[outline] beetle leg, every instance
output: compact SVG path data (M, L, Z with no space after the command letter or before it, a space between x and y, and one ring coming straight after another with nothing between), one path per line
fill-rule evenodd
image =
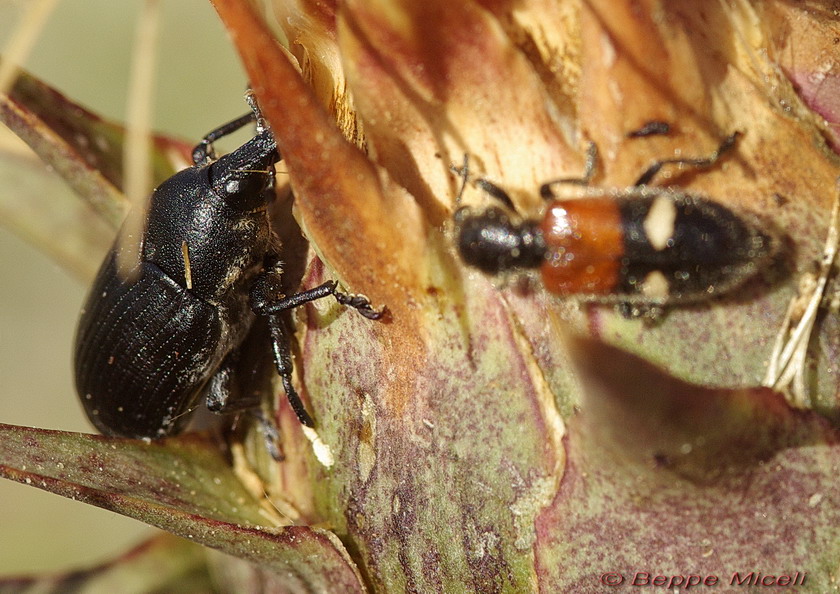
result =
M578 178L562 178L553 180L543 183L540 187L540 195L545 200L552 200L557 198L552 190L552 186L558 184L565 184L580 185L584 186L589 185L596 171L598 158L598 150L597 146L594 142L590 142L587 149L586 158L583 176Z
M650 326L654 325L662 321L665 315L665 308L660 304L621 302L616 305L616 311L624 318L630 320L640 319L646 324Z
M262 428L266 448L273 459L279 462L284 461L285 457L280 448L280 431L275 421L260 408L253 408L248 412L255 416Z
M332 295L340 304L354 308L366 318L375 320L382 317L384 310L374 310L369 301L363 296L343 293L337 290L338 285L337 281L328 281L316 287L293 295L274 300L265 295L259 295L259 289L264 285L256 282L251 292L251 299L252 309L259 315L273 315L318 299Z
M217 158L212 144L217 140L238 130L255 120L258 115L254 112L250 112L210 131L194 148L192 154L194 164L198 166L204 166Z
M383 314L383 310L375 311L368 300L362 296L346 294L337 290L338 282L329 281L312 289L288 296L276 298L282 271L279 261L268 267L266 272L256 279L251 289L250 296L252 310L258 315L267 316L269 326L276 369L280 376L289 401L300 422L305 426L314 427L314 421L306 410L292 383L293 362L290 347L290 337L281 313L312 301L332 295L340 304L354 308L361 314L370 319L379 319Z
M687 158L667 159L654 162L648 169L643 172L633 185L635 187L649 184L663 166L671 164L680 165L689 165L698 168L707 168L713 165L727 152L734 146L737 140L743 133L736 131L724 139L715 151L707 157L697 158Z
M306 410L292 383L293 361L290 346L291 337L285 321L279 310L273 313L267 310L269 305L273 304L281 293L283 268L278 254L272 253L267 256L265 265L266 271L258 277L253 284L250 292L251 306L254 312L260 315L265 315L270 334L274 361L277 372L280 377L289 402L298 418L304 426L313 427L314 421Z
M205 404L208 410L217 414L227 414L240 411L251 415L259 422L262 427L267 449L274 460L282 461L284 457L279 448L279 429L269 416L260 408L261 400L259 393L247 396L238 389L234 379L235 371L238 367L241 353L240 349L235 349L225 357L220 367L208 384L205 395Z
M245 410L256 407L261 403L258 395L249 397L239 394L233 378L240 358L240 349L233 349L223 360L219 368L210 380L206 389L205 398L206 407L213 413L222 414Z
M671 127L668 122L656 120L652 120L643 125L641 128L631 131L626 134L626 138L642 138L659 135L665 135L671 132Z
M292 383L293 364L289 342L289 336L286 330L284 321L279 314L268 315L268 322L271 334L272 345L276 369L281 378L289 403L302 424L309 427L314 427L314 421L306 410Z

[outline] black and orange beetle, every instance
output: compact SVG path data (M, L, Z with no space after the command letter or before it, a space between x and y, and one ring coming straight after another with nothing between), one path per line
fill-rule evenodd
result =
M685 164L708 168L736 143L737 133L727 138L711 156L697 159L670 159L656 162L642 174L634 185L625 189L575 188L573 197L557 199L552 188L561 183L587 184L592 174L596 152L592 147L586 175L581 179L548 181L539 192L548 201L539 218L523 219L512 212L512 202L502 189L483 179L476 183L505 206L492 206L479 212L464 206L455 212L457 250L465 263L490 275L537 269L544 288L551 293L605 302L659 305L702 301L729 292L755 274L774 251L776 244L773 234L763 231L751 217L737 213L712 199L671 189L647 185L665 164ZM467 166L454 169L467 179Z

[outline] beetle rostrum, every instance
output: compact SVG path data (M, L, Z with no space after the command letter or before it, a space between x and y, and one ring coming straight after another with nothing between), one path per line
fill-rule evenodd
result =
M254 398L236 398L231 382L238 362L240 346L258 314L267 318L275 363L292 406L303 425L314 425L291 383L292 361L287 332L280 312L329 295L374 320L381 316L364 297L342 294L333 280L296 295L284 296L279 291L282 270L280 241L270 229L266 206L273 189L273 164L280 159L271 131L265 127L256 111L212 132L194 150L195 165L179 172L160 185L152 194L143 235L138 239L140 259L128 275L118 272L118 254L132 238L119 237L100 268L80 318L76 336L74 364L77 391L90 421L104 434L138 438L159 438L182 431L203 394L209 409L219 413L258 407ZM257 135L232 152L214 160L211 141L257 119Z

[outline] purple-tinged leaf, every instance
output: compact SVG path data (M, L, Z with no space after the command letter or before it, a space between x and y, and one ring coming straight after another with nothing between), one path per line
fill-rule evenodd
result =
M567 441L568 465L554 503L539 516L537 549L541 581L558 591L603 592L604 584L599 581L608 572L618 572L628 585L638 572L668 575L715 575L727 586L735 572L780 575L806 573L808 591L830 591L840 547L836 527L840 521L840 494L837 488L837 470L840 465L840 437L823 418L812 412L791 409L781 396L767 389L727 391L699 388L663 374L658 368L623 351L592 341L580 340L573 351L585 392L582 411L570 421Z
M44 162L51 166L113 226L117 226L122 219L126 206L121 190L123 181L122 148L124 140L124 130L122 126L105 120L82 107L31 75L21 72L8 95L0 96L0 120L28 144ZM159 137L155 139L154 179L158 181L168 178L177 168L187 163L185 156L189 154L189 148L182 143Z
M197 433L153 443L73 433L0 425L0 476L120 513L229 554L255 563L292 583L318 589L334 583L346 586L346 591L361 590L360 577L339 540L327 530L298 526L281 527L279 516L268 503L247 490L222 454L218 443Z

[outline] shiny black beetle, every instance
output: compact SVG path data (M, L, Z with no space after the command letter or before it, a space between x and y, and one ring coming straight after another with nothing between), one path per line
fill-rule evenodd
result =
M272 166L280 157L273 137L251 100L253 112L211 132L193 151L194 166L180 171L160 185L152 195L139 248L140 260L128 275L118 270L118 255L130 238L120 236L101 266L81 315L76 336L74 365L77 390L89 419L103 434L139 438L159 438L181 431L203 393L208 408L216 413L258 407L259 400L234 398L231 384L241 344L257 316L267 317L275 363L294 411L305 426L314 425L291 383L292 360L281 312L329 295L374 320L381 316L363 297L340 293L334 280L295 295L283 296L279 290L281 273L280 242L268 226L267 201L273 186ZM233 152L215 160L211 142L257 119L257 134Z

